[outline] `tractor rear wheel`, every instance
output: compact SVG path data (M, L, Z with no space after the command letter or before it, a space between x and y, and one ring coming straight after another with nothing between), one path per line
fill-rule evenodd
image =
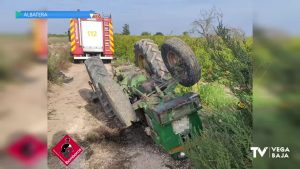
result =
M178 80L181 85L188 87L193 85L199 81L201 76L201 69L193 51L192 50L185 42L178 38L171 38L167 40L166 40L162 46L161 49L162 57L165 64L167 68L173 77L174 78Z
M167 80L170 76L168 71L163 62L161 54L157 45L158 44L155 44L153 40L147 39L143 39L135 43L134 47L135 57L135 65L141 69L145 69L147 73L151 76L155 76L158 78Z
M104 111L108 114L117 116L121 123L118 128L129 127L133 122L137 121L136 115L134 111L127 95L123 91L121 86L117 82L113 80L102 61L98 58L94 57L85 61L85 65L88 73L90 77L93 87L97 95L101 105Z

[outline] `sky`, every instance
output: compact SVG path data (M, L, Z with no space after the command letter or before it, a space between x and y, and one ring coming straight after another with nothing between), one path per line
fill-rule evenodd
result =
M145 31L153 33L161 32L167 35L170 34L181 34L185 31L190 31L192 28L192 22L198 18L201 10L207 10L215 7L223 12L224 18L224 23L228 26L242 29L247 35L252 35L252 23L253 21L252 0L24 0L0 0L0 13L2 17L0 32L17 33L22 33L30 31L31 23L29 20L21 19L15 19L15 11L24 10L93 10L99 13L110 14L112 15L115 32L120 33L122 30L122 26L127 23L130 27L131 34L140 34ZM69 24L69 19L49 19L48 24L49 33L61 34L67 31Z
M198 18L201 10L207 10L215 7L223 12L224 18L224 23L228 26L242 29L247 35L252 35L252 23L253 21L252 0L25 0L0 0L0 16L2 16L2 20L0 24L0 32L21 33L30 31L31 23L29 20L21 19L15 19L15 11L22 10L93 10L97 12L112 15L115 32L119 33L122 31L122 27L126 22L130 27L131 34L140 34L145 31L153 33L160 32L167 34L181 34L185 31L190 31L192 28L192 22ZM64 33L68 30L69 23L68 19L49 19L48 24L48 32L58 34Z
M298 0L254 0L253 2L254 14L253 19L254 17L254 23L255 25L259 25L261 27L265 27L269 29L274 29L279 30L291 35L295 35L299 36L300 34L300 1Z

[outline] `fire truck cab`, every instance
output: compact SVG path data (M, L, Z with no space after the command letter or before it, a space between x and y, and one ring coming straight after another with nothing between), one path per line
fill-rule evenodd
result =
M113 59L114 51L114 44L113 29L111 16L107 17L103 17L99 14L95 14L91 15L91 18L74 18L70 19L70 27L68 32L70 44L70 52L74 62L76 62L88 59L90 57L98 57L103 60L109 62Z

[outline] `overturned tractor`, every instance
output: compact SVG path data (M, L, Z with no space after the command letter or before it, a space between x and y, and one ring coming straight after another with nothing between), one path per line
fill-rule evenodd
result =
M187 44L178 38L172 38L165 41L160 51L158 47L152 40L146 39L142 39L135 44L135 65L126 63L117 66L113 68L113 76L107 71L102 61L98 58L91 58L85 61L86 68L91 80L91 85L105 113L110 115L118 121L118 128L126 128L139 121L145 124L145 132L159 145L176 159L185 157L184 150L182 144L195 135L200 133L202 125L199 115L201 107L200 99L198 93L189 93L179 94L174 91L178 84L188 87L193 85L198 82L201 76L201 70L193 52Z

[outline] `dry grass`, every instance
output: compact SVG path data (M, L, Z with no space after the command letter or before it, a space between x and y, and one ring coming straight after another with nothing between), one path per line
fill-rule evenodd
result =
M67 37L49 37L49 48L48 67L48 80L52 82L52 83L61 84L63 79L62 79L61 75L61 71L66 71L71 65L70 49Z

